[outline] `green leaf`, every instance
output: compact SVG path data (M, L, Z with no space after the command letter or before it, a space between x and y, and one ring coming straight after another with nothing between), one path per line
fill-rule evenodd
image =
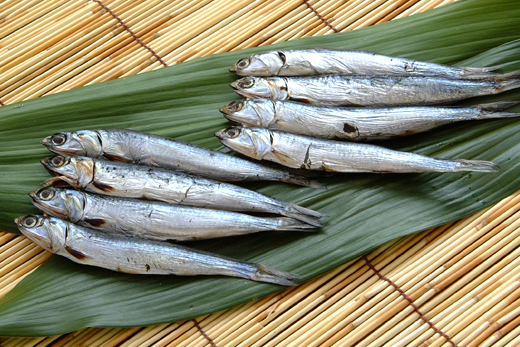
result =
M520 189L520 119L504 119L446 126L431 132L385 143L389 147L441 157L491 160L503 167L500 173L410 174L397 175L355 174L336 175L323 180L329 189L324 191L281 184L256 183L247 185L264 193L327 213L326 226L319 234L276 232L191 243L193 247L263 264L299 274L304 281L330 270L394 238L454 220L486 207ZM268 47L252 49L210 56L152 72L86 87L0 108L0 204L0 228L16 233L12 219L17 216L36 212L26 195L48 176L38 161L50 154L38 143L42 138L55 132L92 128L129 128L173 137L212 148L222 148L212 133L228 125L217 109L237 98L227 84L236 78L226 70L240 58ZM0 335L30 336L59 334L87 326L137 326L186 319L223 309L283 289L278 286L231 278L126 275L73 263L61 257L54 256L0 301ZM418 15L347 33L296 40L276 45L281 48L323 47L328 48L361 49L440 63L480 66L504 64L504 71L520 69L520 8L518 1L498 0L461 1ZM495 96L471 100L467 103L520 99L519 90Z

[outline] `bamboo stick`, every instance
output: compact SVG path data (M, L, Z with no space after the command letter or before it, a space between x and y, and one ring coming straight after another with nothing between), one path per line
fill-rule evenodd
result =
M520 299L518 299L503 310L499 312L492 317L479 328L479 331L471 340L467 341L466 347L474 347L479 346L482 342L507 324L513 322L515 317L520 318Z
M380 5L377 10L369 13L358 21L348 28L348 30L352 30L370 26L376 24L379 20L383 18L397 8L398 8L408 1L406 0L398 0L393 2L385 2Z
M394 306L393 310L389 311L384 317L390 317L392 316L401 309L408 304L401 300L398 304L398 306ZM325 340L336 332L332 330L330 330L326 333L317 338L316 343L325 341ZM360 337L364 332L363 327L353 330L357 331L352 336ZM419 296L424 294L425 289L419 289L419 291L411 294L409 294L412 298L417 295ZM407 289L400 284L403 278L399 278L394 280L395 282L402 286L405 291ZM382 302L378 304L379 306L385 303L389 298L382 300ZM375 309L366 314L370 316L370 312L374 311L380 312L379 310ZM374 316L368 320L364 322L366 323L373 320ZM390 298L396 297L396 294L391 294ZM384 294L388 293L388 290L386 290L382 293ZM416 263L420 263L420 260L416 259ZM350 326L352 330L355 324ZM370 337L375 337L372 333ZM368 326L364 329L370 329ZM405 268L403 271L407 271Z
M122 347L135 347L140 345L144 343L153 337L162 330L169 326L171 323L166 323L164 324L149 326L144 328L134 335L132 341L127 341L120 346ZM174 326L178 323L173 323Z
M28 246L29 245L31 245L32 241L23 236L15 236L14 240L11 240L10 242L0 246L0 262L1 262L10 257L21 249Z
M457 311L454 311L450 313L450 314L443 318L440 323L444 322L443 321L448 323L447 328L454 325L456 323L463 318L467 309L466 306L471 305L472 302L468 302L463 305L457 308ZM478 305L478 302L482 301L482 298L486 298L490 295L487 295L485 291L482 294L478 295L474 301L476 301L476 305ZM508 248L512 245L507 245ZM497 288L492 288L493 291ZM502 282L500 285L503 286Z
M357 263L361 271L357 271L347 285L340 291L330 298L331 304L314 317L312 321L308 322L302 329L306 331L301 336L288 338L280 342L279 346L296 346L313 342L323 338L323 330L327 333L332 329L335 322L341 319L340 317L348 316L352 313L358 313L357 309L371 298L366 294L368 288L378 281L377 279L364 263L364 261L358 261ZM390 272L399 265L399 260L404 259L403 255L410 251L408 249L411 245L405 245L400 252L393 252L389 254L385 254L385 257L397 257L387 264L383 263L375 264L376 268L384 267L379 270L383 273ZM318 321L318 324L312 324L313 321ZM362 276L356 278L356 274ZM412 240L413 246L417 247Z
M470 273L462 280L437 295L431 300L423 305L421 309L431 321L435 323L461 305L458 301L463 303L470 300L487 288L496 283L500 284L504 282L503 276L506 280L515 274L515 266L517 273L520 269L520 249L515 249L514 251L493 264L496 258L491 258L472 271L474 273L482 273L477 277ZM415 336L430 328L427 325L413 317L409 316L406 320L400 322L399 326L395 326L395 332L402 331L387 343L390 346L398 347L407 345ZM387 341L387 336L382 336L373 342L374 345L382 345L382 341ZM441 308L436 315L431 311L438 309L441 304ZM393 322L389 321L385 325L392 327ZM390 330L390 336L394 336L393 332ZM472 277L476 277L475 279L470 281ZM492 266L488 268L489 262Z
M2 18L4 21L0 30L0 37L4 37L10 34L26 25L50 12L54 11L55 9L64 4L68 0L60 0L56 1L55 0L51 1L47 1L44 3L37 1L34 2L38 5L32 7L29 11L25 11L19 15L8 18L6 17Z
M494 257L489 258L491 259L495 258L496 260L497 256L499 259L500 256L504 256L502 254L498 253L498 255ZM428 315L432 315L431 311ZM435 318L433 318L432 321L435 321Z
M21 100L38 96L52 89L71 77L69 72L73 71L73 76L78 75L77 67L84 69L97 62L102 58L111 54L120 47L124 47L125 43L129 43L134 39L127 37L125 42L117 38L117 44L108 49L104 49L101 47L97 48L95 46L116 36L110 28L116 19L110 19L106 24L98 29L91 31L89 35L84 37L84 39L92 38L83 44L76 47L64 56L61 51L57 51L54 55L42 60L42 64L48 61L53 61L55 55L62 55L62 58L67 58L71 55L75 56L77 54L83 58L77 60L62 71L61 75L55 73L59 66L50 69L46 72L39 76L39 80L53 74L52 80L47 79L18 95ZM88 59L90 55L98 57L94 59ZM61 50L68 50L67 45ZM146 12L141 14L143 17L147 14ZM82 50L77 53L80 48ZM72 39L75 40L74 36ZM96 54L98 52L101 54Z
M510 332L504 331L500 331L495 334L494 338L498 341L492 345L495 347L504 347L502 346L511 347L513 346L518 347L520 344L520 323L518 317L512 323L510 328ZM490 344L484 344L481 346L490 346Z
M33 54L41 50L48 48L77 29L79 27L86 24L90 19L90 13L97 4L90 4L85 6L81 11L77 11L74 15L70 17L70 22L63 25L55 26L50 27L34 37L14 47L4 54L0 54L0 72L4 72L18 64L23 62L23 54Z
M261 43L261 45L265 45L288 41L293 39L310 36L313 36L313 32L326 27L326 24L319 20L312 11L305 11L306 13L304 19L294 23L294 24L284 30L281 30L268 39ZM315 4L315 6L321 15L325 18L332 18L335 12L340 11L348 2L341 3L335 2L325 2L324 4L320 3Z
M412 6L420 0L407 0L400 6L382 18L377 21L374 25L377 24L381 23L394 19ZM454 0L446 0L450 2Z
M180 33L176 31L174 35L164 34L157 46L159 56L166 56L166 60L168 64L174 63L178 60L171 60L168 55L169 53L166 49L166 47L171 46L170 42L173 42L175 46L180 46L189 40L183 38L183 36L179 37L179 35L185 35L185 31L181 29ZM278 17L281 12L291 6L295 6L290 2L285 2L281 0L274 0L276 1L266 2L255 9L255 13L259 16L266 16L265 20L271 20L273 14ZM250 19L248 22L244 23L239 31L234 35L233 42L239 42L245 39L249 35L255 32L265 24L263 23L254 23L252 26ZM148 71L158 66L154 64L144 71ZM189 59L183 54L182 59ZM197 35L201 32L196 32L195 35ZM135 69L129 71L135 72Z
M142 328L139 327L135 327L131 328L126 328L121 330L116 336L112 338L112 340L107 342L103 347L115 347L120 345L126 340L136 333Z
M28 74L32 73L32 77L37 76L40 81L44 76L40 76L39 72L46 71L45 75L47 75L53 71L52 67L48 64L56 65L84 47L86 42L92 42L92 37L99 36L99 32L110 32L110 28L116 23L115 19L104 16L99 11L92 15L100 18L93 17L95 21L90 22L77 30L71 35L58 43L48 50L44 52L39 56L32 59L25 59L25 62L20 64L7 75L3 75L4 79L2 88L6 90L6 85L11 85L15 81L20 79ZM4 94L14 88L12 86L2 93ZM35 59L39 60L33 61Z
M173 4L169 9L172 11L180 11L180 14L175 15L171 14L165 15L162 20L158 21L157 29L152 25L148 25L148 27L143 27L140 32L138 27L136 34L146 43L158 36L157 32L151 32L147 33L146 31L157 30L170 24L173 19L185 14L186 8L189 4L189 0L186 0L182 2ZM63 83L57 88L52 91L55 92L64 90L83 85L94 80L103 73L96 72L96 69L87 71L91 74L84 76L86 74L76 71L70 75L75 78L70 80L70 82ZM91 53L91 55L97 58L101 57L103 58L117 50L134 40L128 35L119 35L117 48L101 46L98 51ZM96 59L96 63L103 60L101 59ZM105 67L101 67L104 72L106 69ZM139 49L136 45L134 49ZM109 54L105 53L109 50Z

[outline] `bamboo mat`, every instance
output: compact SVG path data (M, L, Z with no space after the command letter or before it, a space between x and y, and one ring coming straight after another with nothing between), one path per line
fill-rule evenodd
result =
M520 191L495 205L463 220L392 241L360 259L356 259L317 279L256 301L189 321L138 328L84 328L66 335L36 338L0 338L0 345L8 347L31 346L349 346L520 346ZM113 0L92 1L78 0L6 0L0 3L0 104L8 104L85 85L152 70L209 54L284 41L305 36L326 35L367 26L431 9L454 0L353 0L349 1L323 0L296 1L292 0L219 0L135 1ZM23 237L0 232L0 299L22 279L51 255Z

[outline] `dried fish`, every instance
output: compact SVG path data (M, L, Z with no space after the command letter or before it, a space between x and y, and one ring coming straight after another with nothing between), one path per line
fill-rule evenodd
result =
M159 168L114 162L86 157L55 156L44 159L42 163L52 175L58 175L46 181L45 185L59 185L61 180L74 187L96 193L124 197L163 201L170 203L225 210L249 212L274 213L294 218L319 227L323 225L319 220L324 214L267 196L232 184L220 182Z
M452 78L462 78L492 75L492 71L496 70L500 67L466 67L450 66L396 57L370 52L351 50L339 50L316 48L312 49L288 50L274 50L251 55L238 61L230 70L240 76L286 76L332 74L384 75L417 76L436 76Z
M470 171L493 172L498 171L498 166L492 162L473 160L455 159L451 160L428 157L423 155L393 150L370 144L346 142L318 139L310 137L280 132L259 128L251 128L231 127L220 131L215 134L223 144L236 151L259 160L263 159L277 162L290 167L337 172L393 172L397 173L418 172L447 172Z
M241 124L246 127L257 127L328 139L368 140L380 139L413 134L430 130L439 126L460 121L512 117L519 117L520 113L500 111L520 103L506 101L472 106L450 107L418 106L383 108L318 106L286 101L276 101L265 99L255 99L242 101L234 101L221 109L227 119Z
M274 100L287 100L319 105L352 106L401 106L445 104L477 96L496 94L512 89L520 87L520 70L509 73L494 76L471 79L451 79L435 77L336 75L296 77L244 77L230 84L238 94L248 98L266 98Z
M289 172L269 167L244 159L184 142L156 135L121 129L108 129L104 130L86 130L71 132L61 132L45 138L41 143L57 154L86 156L95 158L100 157L113 161L130 162L138 164L165 168L223 181L265 180L285 182L318 188L323 188L319 183Z
M56 218L30 215L14 219L19 229L24 235L40 246L51 252L65 257L77 263L95 266L126 273L137 274L177 275L182 276L209 275L220 275L244 278L256 281L271 283L287 286L296 285L292 281L297 275L270 268L263 265L242 261L166 242L110 234L79 226Z
M247 234L261 231L278 230L288 230L311 231L317 227L286 217L260 217L234 212L176 205L155 201L149 201L91 194L71 189L49 188L44 188L30 193L34 205L45 213L83 226L114 233L157 240L170 240L181 241L205 239Z

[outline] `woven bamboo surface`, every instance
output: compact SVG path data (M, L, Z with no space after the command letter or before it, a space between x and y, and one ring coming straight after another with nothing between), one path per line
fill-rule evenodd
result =
M301 346L484 346L520 347L520 192L485 210L458 222L392 241L362 258L354 260L315 280L256 301L189 321L138 328L85 328L66 335L36 338L0 338L0 346ZM284 41L305 36L326 35L367 26L424 11L454 1L450 0L312 0L307 2L294 0L216 0L140 1L108 0L96 1L74 0L6 0L0 3L0 102L8 104L85 85L156 69L190 59L215 53ZM51 255L23 237L0 232L0 298ZM440 331L453 340L453 344L446 342Z

